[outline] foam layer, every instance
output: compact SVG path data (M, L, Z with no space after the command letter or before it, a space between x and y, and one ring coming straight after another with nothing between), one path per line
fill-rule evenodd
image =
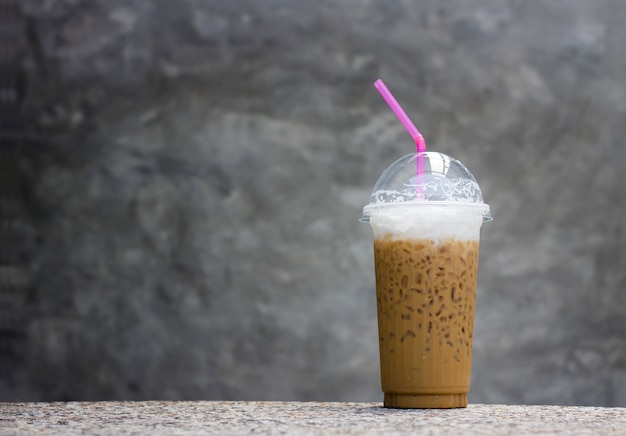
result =
M461 240L479 240L480 230L483 220L482 215L429 215L425 214L399 215L374 215L370 217L370 221L375 239L390 238L395 239L430 239L436 241L443 239L450 238Z

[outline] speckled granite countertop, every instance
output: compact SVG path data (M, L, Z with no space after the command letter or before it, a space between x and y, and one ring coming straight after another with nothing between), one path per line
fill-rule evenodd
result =
M90 434L132 435L189 434L365 434L392 433L401 434L416 433L439 434L552 434L556 433L579 434L626 434L626 408L535 406L472 405L465 409L439 410L386 410L378 403L221 402L103 402L81 403L0 403L0 435L67 435Z

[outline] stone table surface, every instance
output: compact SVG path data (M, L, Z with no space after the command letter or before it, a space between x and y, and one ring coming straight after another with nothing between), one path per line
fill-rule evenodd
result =
M435 410L403 410L382 408L380 403L261 402L228 402L206 401L181 402L151 401L147 402L80 402L58 403L0 403L0 435L45 435L112 434L119 435L142 434L247 434L252 433L275 434L403 434L414 433L437 434L626 434L626 408L550 406L520 406L471 404L465 409Z

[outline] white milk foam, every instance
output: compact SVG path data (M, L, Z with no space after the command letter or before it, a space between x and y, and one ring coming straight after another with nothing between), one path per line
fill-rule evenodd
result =
M369 217L375 239L382 239L388 237L399 240L412 239L428 239L438 242L443 239L450 238L461 240L473 240L478 241L480 236L480 229L483 222L483 216L474 214L464 215L431 215L426 211L417 214L414 207L409 210L394 210L394 215L386 214L374 214Z

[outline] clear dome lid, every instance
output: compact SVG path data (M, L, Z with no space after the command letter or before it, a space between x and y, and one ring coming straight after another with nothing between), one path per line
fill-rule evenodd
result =
M471 172L459 161L445 154L436 152L422 152L406 155L389 166L382 174L373 189L370 199L370 203L363 208L362 222L369 222L370 217L377 215L409 215L418 214L441 215L461 214L482 215L484 223L492 220L489 206L484 203L480 187Z

